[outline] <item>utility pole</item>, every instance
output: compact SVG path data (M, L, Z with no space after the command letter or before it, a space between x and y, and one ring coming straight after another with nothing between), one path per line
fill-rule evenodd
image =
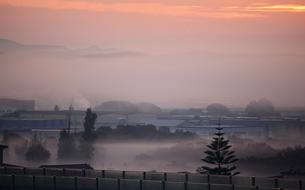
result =
M68 133L70 136L71 126L71 112L72 108L71 110L72 106L70 105L68 112Z

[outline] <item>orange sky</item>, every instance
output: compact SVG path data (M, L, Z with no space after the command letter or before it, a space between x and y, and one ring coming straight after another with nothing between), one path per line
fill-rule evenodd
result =
M244 105L251 100L264 97L270 99L277 105L305 106L305 62L305 2L298 0L197 0L101 0L0 0L0 38L12 40L24 44L36 44L61 45L73 50L90 47L88 51L101 51L102 55L81 57L82 50L71 52L50 52L17 52L6 54L0 51L0 97L34 98L40 100L41 104L53 105L56 103L66 105L74 99L88 100L90 102L115 99L135 101L148 101L164 106L199 106L214 102L222 102L229 105ZM124 52L119 56L106 56L108 51Z
M17 6L54 9L79 10L111 12L125 12L158 15L180 16L209 17L234 18L237 17L248 17L261 16L265 13L276 12L291 12L289 13L305 12L305 3L300 3L300 1L282 1L284 0L276 1L270 0L258 1L254 4L253 1L239 1L217 0L211 1L211 0L202 2L198 1L188 1L184 0L176 1L159 1L155 0L131 1L107 1L73 0L71 1L65 0L0 0L0 4L4 5Z

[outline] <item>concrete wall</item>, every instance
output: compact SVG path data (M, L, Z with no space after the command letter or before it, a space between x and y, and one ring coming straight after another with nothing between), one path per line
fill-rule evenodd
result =
M280 188L273 187L257 186L244 186L229 184L213 184L203 183L181 182L160 181L154 180L123 179L107 178L98 178L78 177L56 176L42 176L20 175L16 175L0 174L0 190L37 190L41 189L48 190L279 190ZM289 183L284 183L287 181L278 181L277 184L283 183L287 186L286 190L292 189L295 184L291 180L292 185L290 187ZM299 186L295 186L294 189L303 189Z
M79 186L83 189L93 190L96 186L99 189L103 187L108 187L111 189L122 187L121 190L130 188L142 190L146 188L148 190L152 187L164 190L164 188L170 189L174 186L177 190L182 189L194 190L199 189L220 190L232 190L234 185L235 190L254 190L253 187L268 188L280 188L292 190L305 190L305 185L304 181L299 180L283 179L239 176L226 176L204 175L194 174L174 173L152 172L130 171L106 170L85 170L69 169L47 168L29 168L7 167L0 167L0 174L4 182L0 179L0 185L7 186L12 183L22 183L27 185L25 186L14 186L23 189L32 189L31 183L40 187L53 185L54 187L69 190L73 190ZM150 188L148 184L152 185Z
M55 185L56 181L55 177L51 176L35 176L35 189L37 190L41 189L46 190L53 190L55 189Z

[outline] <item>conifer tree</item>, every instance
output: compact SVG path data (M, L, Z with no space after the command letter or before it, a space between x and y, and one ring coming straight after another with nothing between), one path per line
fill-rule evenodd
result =
M89 107L86 112L85 120L84 125L84 130L83 137L85 141L93 141L95 137L94 134L94 126L97 118L97 114L93 112L92 111Z
M89 107L86 112L86 114L84 124L84 130L81 140L80 138L79 151L79 156L83 159L90 160L92 157L94 153L94 142L96 139L96 135L94 131L94 126L97 118L97 114L93 112L92 111Z
M215 133L214 134L213 140L208 146L207 144L208 150L204 152L207 156L201 160L209 165L210 166L203 166L199 168L198 167L198 172L202 174L226 175L236 175L240 173L235 171L237 167L233 164L239 160L234 156L235 151L230 150L232 146L229 144L229 140L227 140L223 137L224 133L222 131L223 127L222 129L220 126L216 128L217 132Z

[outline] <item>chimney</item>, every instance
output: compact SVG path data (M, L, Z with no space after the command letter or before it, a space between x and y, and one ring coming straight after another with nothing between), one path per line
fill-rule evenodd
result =
M3 159L3 153L4 149L8 148L8 146L6 145L1 145L0 143L0 166L4 164Z

